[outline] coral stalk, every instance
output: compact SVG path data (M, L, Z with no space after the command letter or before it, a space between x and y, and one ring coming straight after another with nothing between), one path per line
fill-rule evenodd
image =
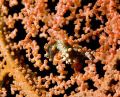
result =
M7 63L7 64L0 74L1 75L0 78L2 78L3 81L6 74L8 74L9 71L13 76L13 77L19 84L22 89L23 91L24 89L25 94L30 97L40 97L35 93L36 92L32 90L32 86L29 85L22 73L18 70L19 66L18 65L15 61L13 57L11 55L9 49L6 48L7 44L7 41L6 43L5 38L2 31L0 33L0 48L1 52L3 55L3 56L5 59ZM4 23L3 24L4 26Z

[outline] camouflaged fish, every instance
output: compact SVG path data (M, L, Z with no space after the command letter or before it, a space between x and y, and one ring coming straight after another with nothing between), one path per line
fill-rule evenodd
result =
M77 60L81 60L87 57L89 60L93 60L93 51L91 52L86 51L88 52L80 52L80 51L82 48L82 46L78 45L74 45L73 47L68 43L67 42L65 43L61 40L56 40L55 42L48 44L45 48L46 52L45 57L47 57L51 59L53 59L57 52L58 53L60 50L62 54L61 55L62 59L65 61L66 61L67 64L69 64L73 63Z

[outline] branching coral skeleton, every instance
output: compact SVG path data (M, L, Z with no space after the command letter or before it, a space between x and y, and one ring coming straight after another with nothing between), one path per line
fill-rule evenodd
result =
M11 73L13 76L15 80L15 81L19 82L19 86L20 86L23 91L24 89L24 91L27 96L34 97L38 97L38 96L32 89L32 88L27 82L22 73L23 72L21 72L18 70L19 68L18 64L11 55L9 49L6 48L6 44L7 45L2 31L1 30L0 37L0 46L1 52L3 56L6 61L7 64L6 65L4 68L4 69L1 70L0 76L1 82L4 81L4 77L9 73ZM2 24L3 28L5 24L4 23L3 21Z
M120 72L119 68L120 54L120 1L118 0L98 0L94 1L80 0L17 0L0 0L0 97L6 97L8 93L8 87L11 91L11 94L17 97L52 97L58 95L66 97L120 97ZM21 22L20 26L23 26L23 31L17 27L17 23L19 21ZM18 8L20 8L19 12L11 12L11 9ZM91 88L88 80L93 82L92 86ZM13 80L11 81L5 77L7 76ZM99 62L100 67L101 68L97 67ZM22 50L24 52L22 55ZM71 67L68 69L69 65ZM75 86L75 89L72 88ZM102 71L104 72L97 72ZM18 91L18 93L15 92Z

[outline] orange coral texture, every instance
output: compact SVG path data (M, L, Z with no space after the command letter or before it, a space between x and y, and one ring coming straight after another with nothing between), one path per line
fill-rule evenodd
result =
M19 6L18 0L0 0L0 55L1 59L0 64L0 97L6 97L8 88L3 84L9 84L9 80L5 79L6 76L13 77L12 81L10 84L11 95L16 95L16 97L51 97L57 95L64 95L64 97L70 96L71 97L120 97L120 73L119 69L120 51L119 47L120 43L120 4L119 0L96 0L95 4L89 3L83 6L81 2L86 0L58 0L57 5L54 7L55 12L51 12L51 10L48 6L48 0L21 0L21 2L24 6L19 13L15 13L12 15L9 14L9 9L15 6ZM42 77L39 73L35 72L29 68L31 64L25 63L24 57L21 53L22 49L26 51L26 56L28 61L31 62L34 68L39 68L39 72L43 73L50 69L53 64L56 68L58 74L55 74L52 72L44 77ZM24 26L25 34L26 34L25 38L18 41L18 42L14 41L18 34L18 30L20 33L20 29L15 28L15 23L20 20ZM79 44L85 41L89 44L91 40L90 37L92 37L92 40L98 41L100 45L98 48L94 49L94 51L86 46L83 47ZM99 77L99 74L97 72L97 64L99 60L102 66L105 73L103 77ZM68 31L62 28L65 26L72 22L70 21L74 21L74 32L66 32ZM74 72L69 79L65 79L69 72L65 70L66 65L70 65ZM91 23L94 16L95 21L100 21L101 23L99 27L93 30ZM39 36L39 39L44 38L48 41L43 47L37 44L41 44L43 41L36 42L36 37ZM69 96L66 92L72 85L77 84L76 90L70 91ZM91 89L93 88L89 89L89 85L86 81L89 80L95 83L93 85L97 90ZM39 53L42 47L47 54ZM70 14L66 17L65 14L69 10ZM45 24L42 27L39 21L41 21ZM82 67L84 69L85 73L80 72ZM85 22L85 26L81 27L83 22ZM85 32L83 33L80 32L81 28ZM15 93L15 91L19 91L19 94ZM52 0L52 2L56 2L57 0ZM86 58L82 60L81 56ZM74 35L70 35L70 33L74 33ZM44 61L42 55L44 54ZM79 9L79 12L75 11ZM52 83L53 87L50 86ZM95 38L98 37L98 40ZM85 66L83 65L88 64ZM116 82L116 84L113 83Z

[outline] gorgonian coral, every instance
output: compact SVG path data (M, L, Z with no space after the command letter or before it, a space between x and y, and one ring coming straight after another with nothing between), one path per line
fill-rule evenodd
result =
M119 47L120 43L120 30L119 26L120 12L120 4L119 0L60 0L0 0L0 96L3 97L9 96L16 95L16 97L52 97L56 96L65 97L69 96L72 97L111 97L120 97L120 70L119 65L120 55L120 51Z

